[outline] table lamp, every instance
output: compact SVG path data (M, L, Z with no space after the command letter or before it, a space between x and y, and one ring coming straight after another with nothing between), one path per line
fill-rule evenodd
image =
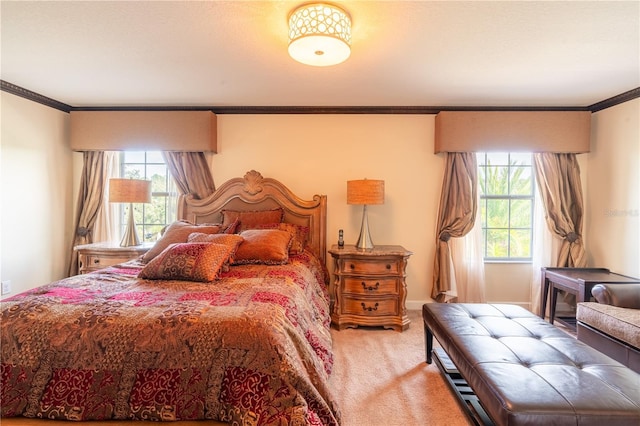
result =
M135 246L140 245L140 241L137 232L134 219L133 208L133 203L151 203L151 181L134 179L109 179L109 202L129 203L129 212L128 223L123 237L120 244L121 247Z
M374 246L372 242L369 230L367 212L367 205L380 204L384 204L384 180L373 180L365 179L363 180L355 180L347 181L347 204L363 205L363 214L360 233L356 246L359 249L372 249Z

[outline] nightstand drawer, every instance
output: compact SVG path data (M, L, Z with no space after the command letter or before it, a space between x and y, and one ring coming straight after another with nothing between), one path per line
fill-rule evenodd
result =
M86 262L86 265L81 265L87 268L95 269L99 269L114 265L125 262L132 259L130 256L115 256L93 255L84 256L83 263Z
M385 277L378 279L351 277L344 277L344 292L347 293L374 295L394 295L398 294L398 280L394 278L387 278Z
M398 303L397 299L380 299L374 298L370 299L362 298L353 298L345 295L343 309L344 314L350 314L366 316L387 316L392 315L394 316L399 314L398 307Z
M390 259L386 260L382 259L369 260L353 259L351 260L345 260L342 264L342 273L369 275L396 275L400 274L400 264L394 259Z

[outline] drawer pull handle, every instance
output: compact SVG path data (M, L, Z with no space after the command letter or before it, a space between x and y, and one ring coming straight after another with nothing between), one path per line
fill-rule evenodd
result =
M364 281L360 284L362 284L363 289L367 291L371 291L378 290L379 288L379 282L376 282L375 286L367 286L365 282Z
M100 263L100 259L94 259L94 264L99 264Z
M389 270L391 269L391 265L390 264L386 264L386 269Z
M355 269L355 265L354 264L350 264L350 269Z
M368 308L364 302L362 302L361 305L364 311L369 311L369 312L373 311L377 311L378 306L378 302L377 301L373 307L369 306Z

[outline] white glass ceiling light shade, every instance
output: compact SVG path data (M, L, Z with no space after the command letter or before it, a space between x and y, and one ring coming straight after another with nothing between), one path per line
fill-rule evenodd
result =
M347 59L350 55L351 33L351 19L345 11L334 5L323 3L312 3L303 5L294 10L289 17L289 53L292 58L301 63L314 66L327 66L339 64Z

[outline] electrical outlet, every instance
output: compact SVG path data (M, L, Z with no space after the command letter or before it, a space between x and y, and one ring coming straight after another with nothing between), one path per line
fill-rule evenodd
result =
M5 280L1 282L1 294L4 295L11 293L11 281L9 280Z

